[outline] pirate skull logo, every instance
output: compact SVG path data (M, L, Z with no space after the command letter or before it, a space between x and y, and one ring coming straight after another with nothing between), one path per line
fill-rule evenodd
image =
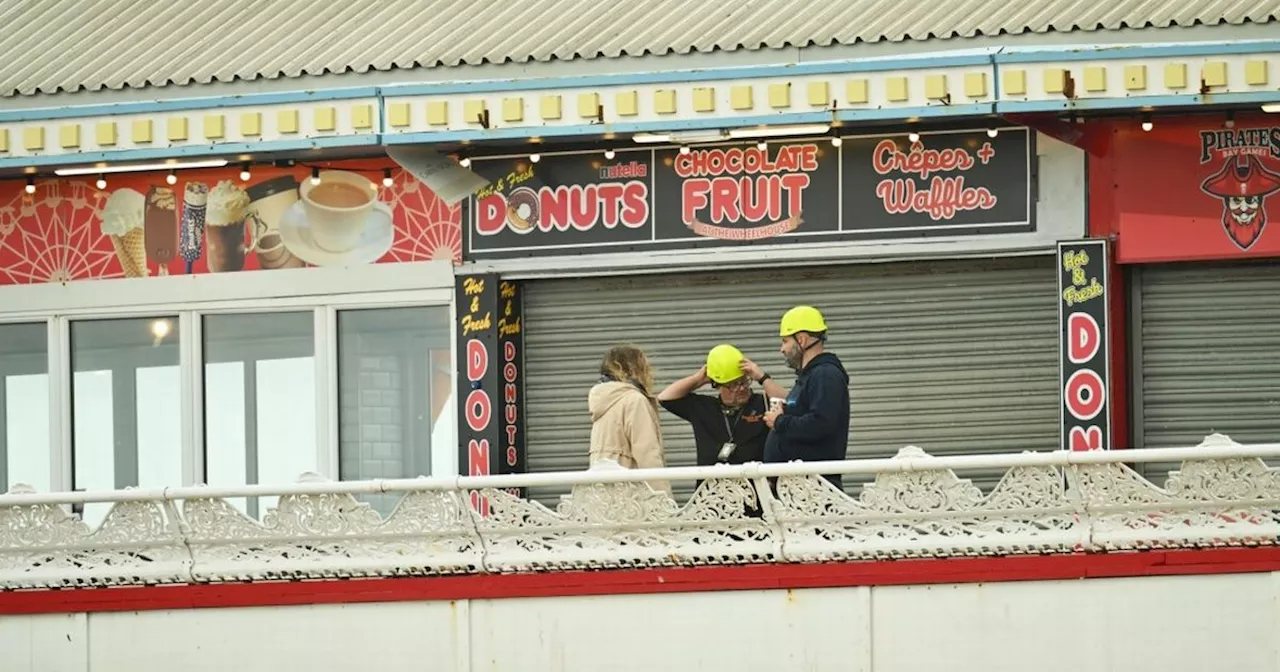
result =
M1265 169L1255 155L1238 155L1225 162L1221 168L1202 182L1201 187L1203 192L1222 199L1224 206L1221 221L1228 236L1242 251L1247 250L1257 242L1267 222L1267 213L1264 205L1266 197L1280 189L1280 176Z

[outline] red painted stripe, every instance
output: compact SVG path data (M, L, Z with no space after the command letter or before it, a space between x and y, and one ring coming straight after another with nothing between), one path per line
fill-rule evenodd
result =
M1280 571L1280 548L1259 548L992 558L967 558L708 567L417 578L364 579L23 591L0 592L0 614L64 613L321 604L691 592L734 590L906 585L1265 572Z

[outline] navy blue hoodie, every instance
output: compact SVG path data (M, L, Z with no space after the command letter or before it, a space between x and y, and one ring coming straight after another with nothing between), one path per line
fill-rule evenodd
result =
M842 460L846 458L850 413L848 375L838 357L830 352L816 355L800 372L795 385L787 397L784 414L779 416L766 442L764 457L765 462L812 461ZM836 487L843 487L840 475L825 475Z

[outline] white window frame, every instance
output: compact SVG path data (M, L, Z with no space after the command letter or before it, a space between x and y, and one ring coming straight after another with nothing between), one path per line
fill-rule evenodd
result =
M448 261L377 264L347 268L310 268L146 278L80 281L64 284L17 285L0 287L0 324L45 322L47 330L50 419L51 482L55 491L70 490L73 482L70 341L70 323L77 320L115 319L178 315L179 327L183 483L174 485L192 485L203 479L204 469L202 317L206 315L312 310L315 317L317 463L320 474L336 480L339 474L337 314L339 310L446 306L454 317L454 266ZM457 475L457 450L432 450L432 475ZM451 361L456 361L456 334L450 329ZM457 382L456 367L450 367L455 391ZM450 444L456 445L456 427Z

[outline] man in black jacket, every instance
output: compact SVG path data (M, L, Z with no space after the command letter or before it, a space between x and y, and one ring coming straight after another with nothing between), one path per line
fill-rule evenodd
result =
M790 367L798 371L798 380L781 407L770 408L764 420L772 430L766 442L764 462L815 461L842 460L846 458L850 413L848 375L838 357L823 350L828 330L824 318L816 308L800 305L787 312L782 319L780 329L782 341L780 349ZM823 475L838 488L842 488L842 478L839 474Z

